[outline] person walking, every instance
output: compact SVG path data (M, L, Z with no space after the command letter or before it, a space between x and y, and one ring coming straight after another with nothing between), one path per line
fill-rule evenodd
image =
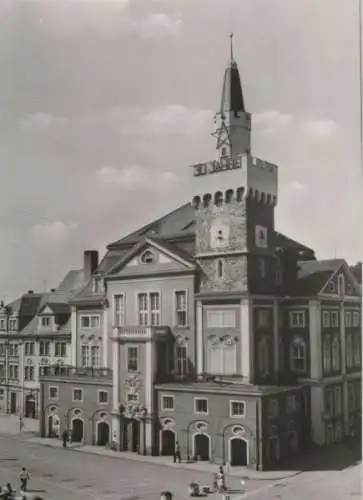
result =
M180 446L178 441L175 442L174 458L174 462L175 464L178 460L178 463L181 463L181 459Z
M22 470L20 474L20 490L24 492L28 491L27 490L27 485L30 478L30 476L28 472L25 467L22 467Z
M67 448L68 434L68 432L65 428L62 434L62 436L63 448Z

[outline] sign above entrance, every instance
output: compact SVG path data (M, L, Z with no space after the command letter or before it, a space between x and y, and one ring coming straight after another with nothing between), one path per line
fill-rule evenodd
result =
M241 157L240 156L234 159L228 157L224 157L219 160L193 165L194 173L193 171L193 176L196 177L212 174L225 171L239 169L242 167Z

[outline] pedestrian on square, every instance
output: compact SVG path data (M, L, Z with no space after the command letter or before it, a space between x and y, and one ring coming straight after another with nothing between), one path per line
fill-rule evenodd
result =
M24 492L28 491L27 490L27 484L30 478L30 476L28 472L25 467L22 467L22 470L20 474L20 490Z
M68 432L65 428L62 434L63 448L66 448L67 446L68 436Z
M181 459L180 446L178 441L177 440L175 444L174 455L174 462L175 464L178 460L178 463L181 463Z

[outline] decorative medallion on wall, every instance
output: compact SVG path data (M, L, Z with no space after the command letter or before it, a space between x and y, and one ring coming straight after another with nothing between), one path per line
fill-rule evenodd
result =
M83 412L79 409L75 409L74 411L74 415L78 416L79 415Z
M246 431L244 427L242 426L234 426L232 430L233 434L237 435L238 436L244 436L246 433Z
M88 339L90 340L94 340L96 338L94 334L90 334L92 335L89 335Z
M175 341L177 345L183 346L186 345L186 339L184 337L180 336L178 336Z
M81 335L80 336L80 340L81 340L85 339L85 335L83 334Z
M135 390L133 391L138 391L140 390L142 386L142 382L141 381L137 376L134 375L126 379L124 383L126 388L130 390L131 389Z
M103 412L101 414L100 412L100 417L101 419L105 419L107 417L107 413Z
M212 223L210 230L210 244L211 248L222 248L228 246L230 234L230 226L222 220L218 219Z
M169 418L166 418L161 421L162 428L169 428L174 426L175 425L175 421L174 420Z
M50 407L49 411L51 412L55 412L57 409L57 407L55 406L51 406L53 407Z
M208 428L208 426L206 422L199 422L195 424L195 429L196 427L197 432L202 433L206 432Z
M98 338L98 341L102 341L102 337L100 335Z
M29 365L29 366L33 365L33 361L31 359L27 359L27 365Z
M258 225L256 225L255 232L255 243L256 247L261 248L267 248L268 246L268 232L266 227Z

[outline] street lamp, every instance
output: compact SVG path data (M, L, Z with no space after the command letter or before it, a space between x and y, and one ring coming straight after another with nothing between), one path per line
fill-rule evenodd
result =
M24 425L24 392L25 358L25 347L24 340L20 338L18 345L20 351L18 355L19 359L19 375L21 383L20 386L21 388L19 406L19 423L20 433L22 432Z

